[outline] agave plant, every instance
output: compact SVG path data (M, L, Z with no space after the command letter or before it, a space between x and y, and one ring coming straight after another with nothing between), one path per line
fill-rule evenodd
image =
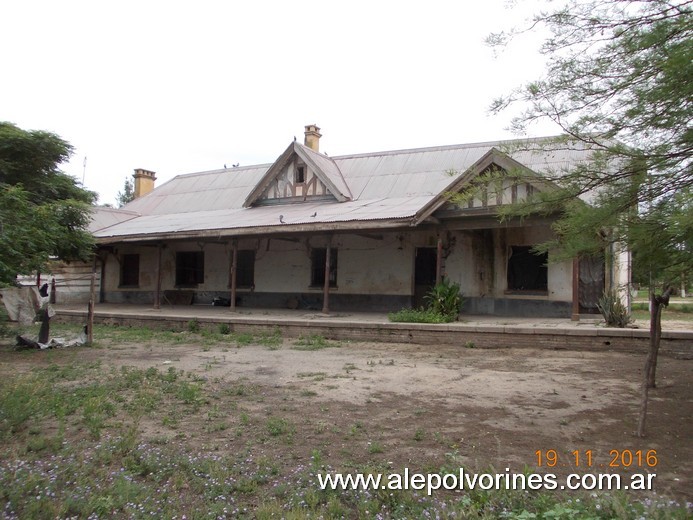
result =
M447 278L443 277L440 283L437 284L426 294L425 299L428 309L445 317L450 321L456 321L459 315L464 300L460 291L460 287L458 283L450 282Z
M613 292L605 292L599 300L597 305L606 322L607 326L614 327L625 328L632 320L631 316L627 308L625 307L616 293L612 291Z

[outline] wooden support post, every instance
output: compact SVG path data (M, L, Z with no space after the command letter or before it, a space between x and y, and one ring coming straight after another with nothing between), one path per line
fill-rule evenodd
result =
M440 284L442 279L442 253L443 245L442 238L438 236L437 246L436 269L436 285Z
M580 317L579 292L579 259L574 257L573 261L572 276L572 310L571 321L579 321Z
M51 282L50 300L48 301L52 304L55 304L57 299L56 290L56 283L55 276L53 276Z
M158 246L157 270L156 273L156 288L154 302L154 309L160 309L161 296L162 264L162 246L160 243Z
M331 237L329 237L327 243L325 259L325 267L323 299L323 306L322 313L329 314L329 297L330 275L331 251Z
M97 256L98 255L94 254L90 284L90 296L88 306L87 340L88 345L93 345L93 330L94 318L95 296L96 276L97 260Z
M237 279L237 272L238 250L238 242L235 238L232 242L232 250L231 275L231 287L230 304L230 308L231 312L236 312L236 301Z

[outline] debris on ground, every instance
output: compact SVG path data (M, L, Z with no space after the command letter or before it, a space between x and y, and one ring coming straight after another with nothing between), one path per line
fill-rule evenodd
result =
M22 325L30 325L35 321L36 314L41 307L42 301L39 291L36 287L9 288L0 289L0 299L4 305L8 314L9 320L18 322Z
M17 347L25 347L38 349L42 350L56 348L65 348L85 345L87 342L87 326L84 326L82 332L75 338L68 340L64 338L52 338L45 343L41 343L36 339L21 335L17 335Z

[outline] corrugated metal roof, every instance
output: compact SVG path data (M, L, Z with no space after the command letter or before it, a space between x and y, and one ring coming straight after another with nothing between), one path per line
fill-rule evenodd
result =
M95 206L91 208L91 219L88 228L90 232L94 233L100 230L133 218L137 217L139 214L131 211L101 206Z
M583 146L556 145L552 150L537 150L537 143L547 141L535 139L523 141L502 141L353 155L329 158L306 148L342 193L349 193L352 199L344 202L311 202L243 208L243 203L272 165L268 164L211 171L177 176L124 208L141 216L96 232L98 238L153 235L183 232L248 229L300 224L305 225L377 220L409 219L444 191L456 177L472 166L494 147L502 151L538 174L550 177L588 158L590 152Z
M320 172L324 173L335 188L347 199L353 199L352 193L341 172L334 160L307 147L296 143L297 147L300 147L305 157L315 163Z

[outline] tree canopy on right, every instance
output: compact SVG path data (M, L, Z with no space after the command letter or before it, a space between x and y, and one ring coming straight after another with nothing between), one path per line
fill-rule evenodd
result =
M519 87L493 103L492 112L498 112L509 107L522 107L511 124L514 130L522 134L536 120L551 120L565 136L566 147L570 141L586 144L596 151L594 162L563 174L558 190L539 193L531 200L507 211L521 215L538 212L557 213L561 215L554 227L558 238L543 247L559 249L565 258L603 251L605 241L625 243L634 253L637 277L644 281L650 277L668 284L689 273L693 264L693 125L693 1L567 0L550 10L536 15L529 26L491 35L487 40L492 46L501 47L540 25L549 31L540 51L548 59L544 77ZM578 198L592 195L591 204L583 204Z

